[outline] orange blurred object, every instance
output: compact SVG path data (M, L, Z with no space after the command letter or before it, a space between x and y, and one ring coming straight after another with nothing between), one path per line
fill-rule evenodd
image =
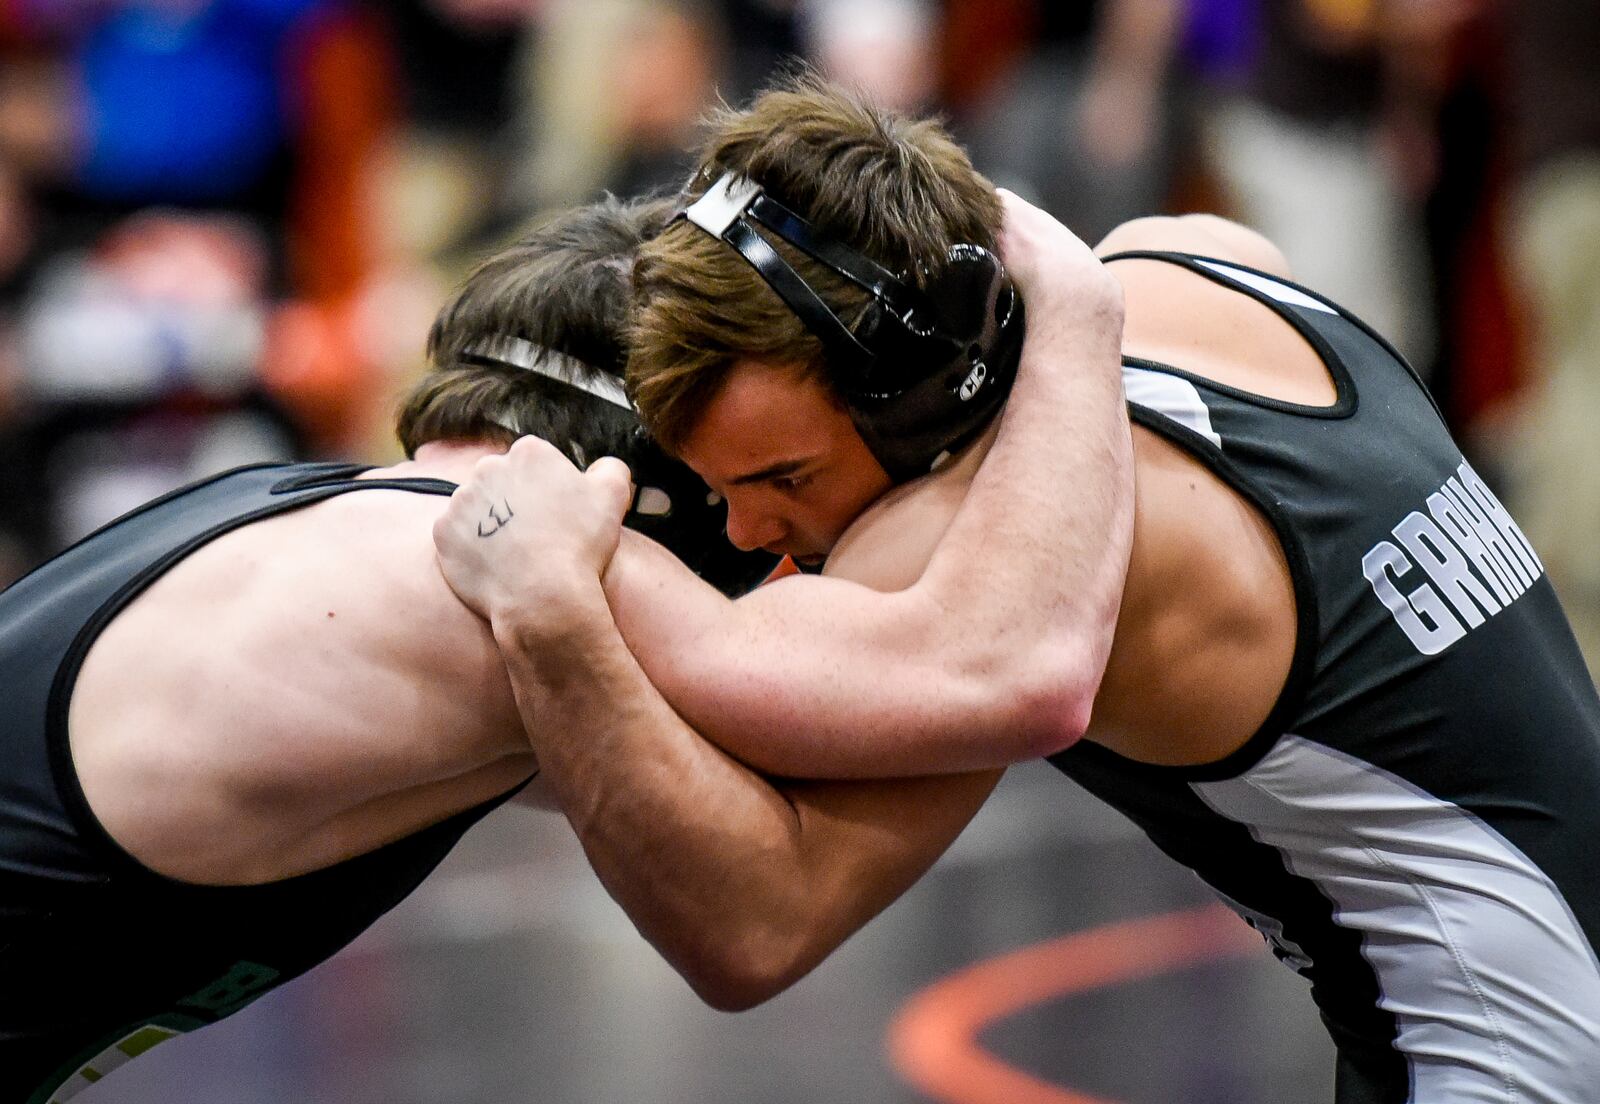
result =
M365 442L370 426L375 372L359 354L354 336L353 313L348 305L291 301L277 308L270 319L261 370L262 385L289 409L318 452L345 453Z
M764 582L763 585L784 577L800 573L798 567L790 557L785 556L774 569Z
M321 303L354 293L377 262L378 232L371 220L376 209L376 180L381 146L395 125L396 83L384 35L369 14L345 13L316 22L297 46L295 87L300 90L297 172L291 220L291 280L298 294Z

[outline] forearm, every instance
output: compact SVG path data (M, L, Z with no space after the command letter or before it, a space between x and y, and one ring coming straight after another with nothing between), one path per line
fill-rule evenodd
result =
M658 547L626 537L605 579L617 623L656 686L693 726L744 761L770 773L819 777L886 777L992 768L1059 750L1081 736L1108 652L1132 538L1131 444L1118 371L1121 300L1113 300L1103 316L1060 326L1047 308L1032 321L1019 378L995 443L963 505L932 555L890 532L890 554L916 560L911 585L853 576L887 594L837 578L790 578L731 604L698 583Z
M802 576L775 583L733 603L701 584L664 550L627 534L604 580L619 627L653 683L695 729L745 763L772 775L829 778L881 778L997 767L1027 756L1008 744L1010 699L994 691L980 664L963 668L950 643L956 633L928 634L921 627L936 619L921 596L878 593L841 579Z
M893 790L862 786L789 783L787 793L696 736L654 690L622 643L596 590L595 609L563 634L501 636L508 669L541 768L603 883L647 938L709 1003L724 1008L748 1007L790 985L919 876L976 808L987 785L963 814L960 800L944 800L902 840L893 821L874 829L885 808L874 799L934 799L962 781L934 779L896 783Z

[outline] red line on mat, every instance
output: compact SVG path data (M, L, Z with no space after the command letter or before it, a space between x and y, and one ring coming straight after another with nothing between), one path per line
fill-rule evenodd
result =
M989 1025L1044 1002L1216 960L1261 953L1262 940L1226 907L1212 906L1121 922L1061 937L975 964L930 985L910 998L889 1026L888 1043L891 1062L905 1080L941 1104L1114 1104L1037 1078L1002 1062L978 1044L978 1034Z

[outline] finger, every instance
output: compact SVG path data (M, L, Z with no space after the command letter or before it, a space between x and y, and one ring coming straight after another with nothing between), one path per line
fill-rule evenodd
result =
M525 466L536 468L546 464L558 464L564 468L571 469L575 467L571 459L559 449L544 439L530 435L517 438L505 455L507 460L516 464L519 468Z
M452 548L456 546L461 520L451 512L446 512L437 518L432 527L432 536L436 551L441 556L448 554Z
M632 498L633 487L630 470L624 462L616 457L606 456L593 461L585 472L585 478L602 491L614 506L619 517L625 511Z
M631 485L631 472L626 463L616 456L602 456L591 463L586 471L589 476L600 479L621 481L622 483Z
M452 501L470 502L470 496L480 493L486 488L494 485L503 478L507 467L506 457L499 455L484 456L475 462L466 480L462 481L452 496Z

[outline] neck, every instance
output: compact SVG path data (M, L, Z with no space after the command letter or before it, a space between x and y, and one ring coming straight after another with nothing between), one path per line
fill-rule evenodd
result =
M385 477L404 478L428 477L460 483L469 478L477 461L488 456L503 454L506 450L504 446L494 442L457 440L443 440L424 443L417 448L414 458L374 472Z

